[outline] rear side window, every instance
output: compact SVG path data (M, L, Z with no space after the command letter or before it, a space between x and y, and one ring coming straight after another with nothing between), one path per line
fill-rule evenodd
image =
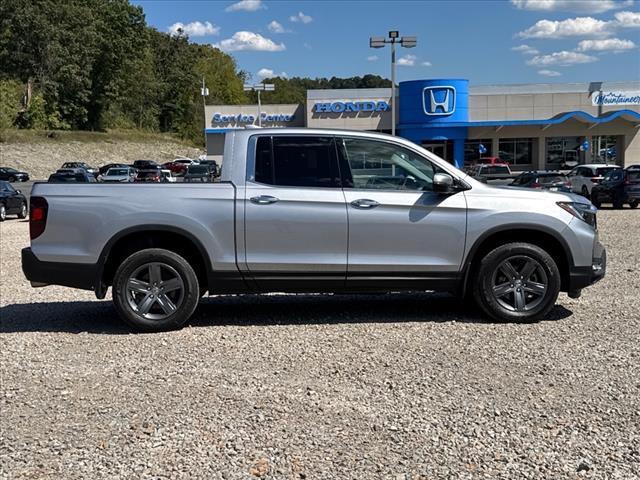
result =
M335 144L332 137L304 136L274 136L272 137L259 137L256 144L255 173L254 178L256 182L270 185L331 188L340 186L340 181Z

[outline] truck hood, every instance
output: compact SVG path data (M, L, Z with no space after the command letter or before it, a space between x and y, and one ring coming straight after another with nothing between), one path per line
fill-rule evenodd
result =
M502 186L492 186L477 182L472 191L475 191L479 194L484 194L502 198L510 198L524 200L550 202L569 202L580 203L590 205L591 203L588 199L578 194L562 192L552 192L548 190L541 190L526 188Z

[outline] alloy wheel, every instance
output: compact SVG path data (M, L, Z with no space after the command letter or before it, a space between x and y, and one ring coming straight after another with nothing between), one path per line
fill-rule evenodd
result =
M185 292L184 281L173 266L158 262L151 262L138 267L128 278L126 284L126 297L128 305L137 315L150 320L164 320L178 310L183 303Z
M548 287L548 277L540 262L526 255L516 255L508 258L501 263L492 275L491 290L494 299L504 308L510 311L519 312L534 310L544 300Z
M0 221L4 221L6 218L6 208L4 205L0 205Z

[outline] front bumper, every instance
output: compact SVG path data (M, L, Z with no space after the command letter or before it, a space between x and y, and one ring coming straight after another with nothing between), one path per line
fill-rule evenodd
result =
M87 290L94 290L94 286L98 284L99 270L96 264L67 263L63 262L47 262L39 260L32 251L30 247L21 250L22 265L22 269L25 276L33 286L58 285Z
M570 267L569 278L568 291L573 292L578 291L595 283L602 279L605 276L607 259L606 258L606 249L597 240L594 246L592 264L591 266Z

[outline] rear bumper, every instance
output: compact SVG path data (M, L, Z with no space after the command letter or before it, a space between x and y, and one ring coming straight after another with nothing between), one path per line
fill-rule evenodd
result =
M45 262L38 259L29 247L22 249L21 253L22 261L22 269L25 276L34 286L57 285L87 290L95 290L94 287L98 280L99 270L97 264L63 263L65 262Z
M590 266L571 267L569 273L569 280L568 291L571 292L583 289L599 281L605 276L607 259L606 258L606 250L597 240L594 247L592 265Z

